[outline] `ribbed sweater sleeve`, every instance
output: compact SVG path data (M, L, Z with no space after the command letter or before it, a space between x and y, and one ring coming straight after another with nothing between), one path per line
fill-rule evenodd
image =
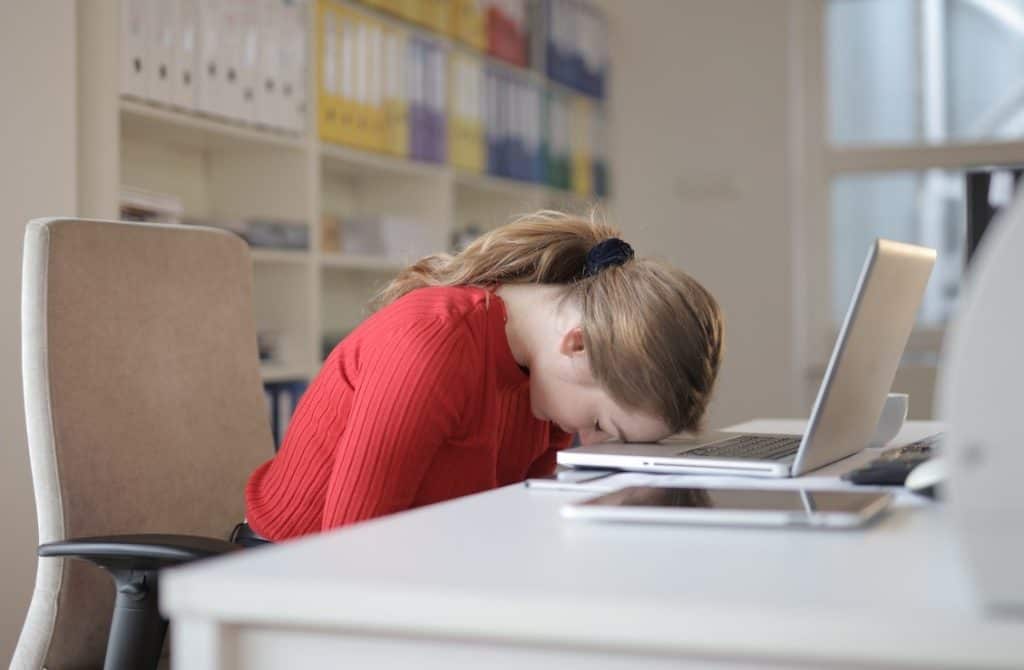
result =
M364 352L359 363L359 384L354 395L346 427L337 443L324 501L322 530L406 509L411 506L426 472L438 449L458 426L472 383L466 379L475 357L471 350L472 334L465 324L436 317L403 324Z

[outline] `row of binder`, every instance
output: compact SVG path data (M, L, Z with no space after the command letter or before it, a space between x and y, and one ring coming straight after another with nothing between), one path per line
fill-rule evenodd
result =
M608 31L605 16L590 0L363 0L363 3L471 45L495 58L522 67L530 67L543 72L552 80L596 98L604 98L608 58Z
M587 99L545 89L529 79L503 69L482 66L479 60L453 53L451 69L451 105L449 113L452 164L464 169L530 182L540 183L586 195L606 196L608 184L606 153L604 143L606 128L601 111Z
M450 163L463 169L575 190L585 194L604 191L607 180L601 148L604 128L598 107L584 98L550 90L527 73L486 63L467 50L449 49L440 42L334 0L319 0L317 7L317 63L319 132L322 140L424 161Z
M487 148L487 173L504 177L533 182L545 182L545 172L541 150L542 136L543 91L532 82L505 71L487 67L485 75L485 119L484 126Z
M444 162L447 156L445 115L446 61L443 46L436 41L414 34L332 0L319 0L317 7L317 39L318 123L320 136L324 140L426 161Z
M305 0L121 0L121 93L126 96L245 123L302 133L305 125L307 29Z

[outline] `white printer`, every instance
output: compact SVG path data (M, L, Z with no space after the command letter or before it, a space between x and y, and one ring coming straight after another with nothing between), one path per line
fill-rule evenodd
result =
M947 503L982 604L994 614L1024 617L1024 419L1024 200L1021 195L992 222L973 256L957 310L946 339L937 397L937 415L948 424L943 457L948 472Z

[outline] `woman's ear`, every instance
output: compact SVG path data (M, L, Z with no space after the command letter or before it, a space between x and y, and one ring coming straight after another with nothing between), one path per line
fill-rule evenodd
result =
M560 353L570 357L584 353L584 342L581 327L577 326L564 333L561 340L559 349Z

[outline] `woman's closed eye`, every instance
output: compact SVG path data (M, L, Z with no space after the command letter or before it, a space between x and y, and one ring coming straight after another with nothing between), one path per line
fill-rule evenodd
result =
M580 443L584 445L590 445L608 441L609 436L601 430L597 421L589 429L581 429L579 432Z
M606 436L609 440L613 440L616 438L612 434L603 430L598 419L594 424L594 429L599 435Z

